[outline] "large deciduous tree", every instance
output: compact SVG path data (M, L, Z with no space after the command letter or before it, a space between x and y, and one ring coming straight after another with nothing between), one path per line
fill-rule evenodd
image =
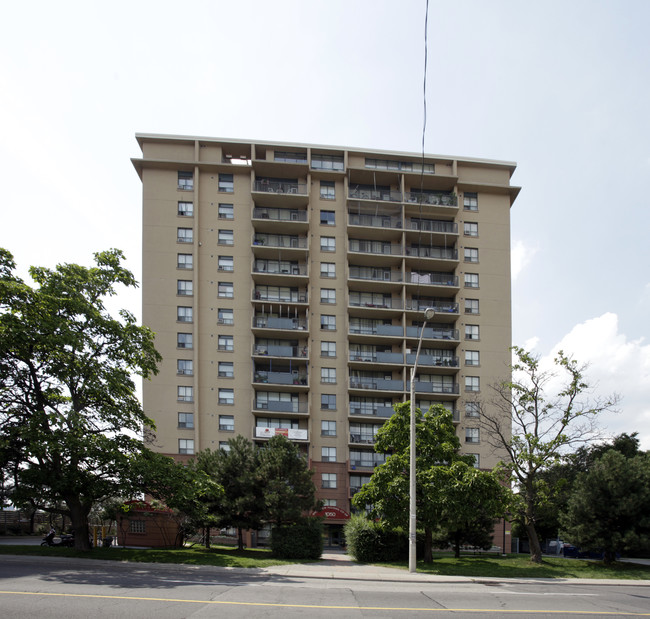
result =
M153 426L137 398L133 375L146 377L156 372L160 357L154 347L154 335L148 328L137 325L133 315L123 309L115 319L105 308L105 299L116 294L117 285L137 286L134 276L122 266L123 253L115 249L95 254L95 266L89 268L74 264L62 264L53 269L32 267L29 272L36 285L32 287L14 274L15 262L7 250L0 250L0 465L13 471L16 501L32 500L38 508L68 515L76 534L75 546L81 550L89 547L88 515L94 503L107 497L121 494L129 483L131 463L142 450L142 426Z
M556 371L545 371L540 368L539 358L518 347L513 347L514 359L511 377L492 386L493 397L481 404L481 438L507 456L503 464L512 474L517 490L511 511L523 524L529 539L531 560L537 563L541 562L541 547L537 529L537 519L540 508L548 498L548 487L542 476L542 472L560 461L564 453L599 437L597 418L600 413L612 409L618 401L617 395L604 398L591 395L591 390L583 375L585 368L560 351L555 359Z

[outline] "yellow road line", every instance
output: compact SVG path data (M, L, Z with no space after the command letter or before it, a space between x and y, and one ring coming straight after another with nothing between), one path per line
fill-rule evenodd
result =
M459 608L394 607L325 605L293 604L206 600L148 597L101 595L97 594L84 594L5 591L0 590L0 594L14 595L62 597L140 601L170 602L196 604L229 605L265 607L346 610L360 610L418 612L476 612L501 614L510 613L537 613L575 615L624 616L645 617L650 615L650 613L616 612L611 611L547 610L514 609L510 610L501 609Z

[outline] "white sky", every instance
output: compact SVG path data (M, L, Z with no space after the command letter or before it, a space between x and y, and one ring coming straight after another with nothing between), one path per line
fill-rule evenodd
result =
M92 252L115 246L124 250L137 277L141 271L141 184L128 159L141 155L133 134L146 132L330 144L417 152L421 149L424 0L329 0L149 1L80 2L35 0L3 6L0 28L0 161L4 176L0 244L13 252L21 268L72 261L89 264ZM429 15L428 114L426 152L502 159L519 163L512 183L524 187L512 210L513 276L513 342L549 356L560 347L591 365L588 375L602 393L617 391L623 396L620 415L605 419L611 433L639 431L645 449L650 449L650 344L647 339L650 304L648 188L650 184L650 37L650 2L643 0L547 0L535 3L518 0L431 0ZM119 303L140 315L139 293L121 295Z

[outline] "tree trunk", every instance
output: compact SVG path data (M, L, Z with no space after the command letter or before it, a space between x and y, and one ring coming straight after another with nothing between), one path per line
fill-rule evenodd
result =
M535 510L533 496L534 498L534 491L531 483L526 483L526 503L524 523L526 531L528 536L530 549L530 560L534 563L542 563L542 553L538 535L535 526Z
M243 538L243 531L241 527L238 527L238 550L240 550L240 551L244 549Z
M603 554L603 561L605 565L610 565L616 561L616 556L614 551L609 550L605 550Z
M210 528L211 527L207 526L204 528L205 542L205 548L208 549L210 548Z
M425 528L425 533L424 556L424 562L429 564L433 563L432 548L432 528Z
M454 556L456 559L460 558L460 536L456 534L454 542Z
M91 548L89 537L88 515L90 510L85 508L76 496L71 498L66 498L65 501L70 511L70 517L75 541L75 549L80 550L89 551Z

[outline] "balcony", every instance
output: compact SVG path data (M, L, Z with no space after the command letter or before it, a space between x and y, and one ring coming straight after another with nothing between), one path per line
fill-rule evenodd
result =
M350 402L350 416L362 415L363 416L375 417L385 419L389 418L394 414L394 410L392 406L384 406L366 403L360 403Z
M415 391L418 393L429 393L453 395L459 395L459 383L445 383L421 381L415 380ZM406 381L408 391L410 391L410 380Z
M356 187L350 186L348 193L348 199L371 200L375 201L402 202L402 193L399 191L387 189L375 189Z
M402 229L402 220L401 216L397 216L372 214L361 214L348 211L348 226L357 226L378 228L385 229Z
M404 202L412 204L421 204L434 206L457 207L458 204L457 195L449 192L440 192L424 193L411 191L405 193Z
M407 229L413 230L445 234L458 234L458 227L456 223L447 221L426 219L412 217L407 220Z
M404 333L403 327L399 325L388 325L382 324L368 325L364 324L360 325L351 323L349 327L349 333L351 334L384 336L397 337L403 337Z
M404 381L400 380L359 377L349 377L350 389L362 389L386 391L398 391L402 392L404 389Z
M403 279L401 271L386 269L365 267L349 266L349 279L389 283L397 283L402 282Z
M403 307L403 303L401 299L387 298L369 301L365 301L363 297L359 298L353 298L354 291L350 292L349 306L352 307L375 308L384 309L394 309L401 310Z
M308 386L308 377L306 373L300 373L289 371L283 371L261 370L256 369L253 378L253 382L257 384L291 385L304 387Z
M277 428L259 427L255 427L254 438L257 439L269 439L276 435L282 435L293 441L300 441L305 442L309 440L307 429Z
M406 309L409 310L421 313L427 308L433 308L437 314L459 314L459 304L455 302L440 300L407 299L406 304ZM436 320L440 317L436 316Z
M353 444L374 445L375 441L375 436L372 434L354 433L350 433L349 443Z
M454 287L459 287L459 277L451 273L425 272L420 272L412 271L407 274L407 283L435 286Z
M271 401L266 400L262 401L256 401L254 405L254 409L263 411L283 413L306 414L308 413L308 406L307 402L289 401L276 401L278 400Z
M253 184L253 192L257 192L274 194L295 195L307 195L307 187L306 183L301 183L287 180L282 182L263 179L259 180L255 180Z
M291 318L264 316L254 316L252 322L252 328L257 329L280 330L303 331L307 330L307 318Z
M387 242L356 239L349 239L349 252L354 253L362 253L389 256L399 256L403 255L403 248L401 244Z
M455 329L439 327L425 327L423 337L425 339L459 341L459 331ZM408 338L419 339L421 330L421 327L415 326L406 326L406 337Z
M295 286L305 282L307 274L307 265L303 263L284 261L259 259L254 262L252 270L254 282L276 284L282 286Z
M456 356L449 356L427 355L421 353L418 359L418 366L429 366L443 368L450 368L457 369L459 366L459 358ZM413 365L415 362L416 353L408 353L406 356L406 364Z
M253 301L268 303L284 303L291 304L295 303L304 304L308 304L308 296L306 291L299 291L286 293L283 291L269 291L261 290L256 288L253 292L252 297Z
M394 365L395 364L404 364L404 355L399 352L358 352L350 351L349 356L349 360L352 362L381 363Z
M253 356L265 356L289 358L307 358L308 354L308 350L307 346L290 346L268 345L255 345L253 351Z
M307 237L294 235L270 234L256 233L252 240L252 246L254 254L259 257L278 258L278 251L269 252L267 248L273 249L292 250L300 250L304 251L308 249L308 241Z
M458 260L458 250L451 248L432 246L424 246L412 245L406 248L405 253L406 256L417 258L427 258L441 260Z

